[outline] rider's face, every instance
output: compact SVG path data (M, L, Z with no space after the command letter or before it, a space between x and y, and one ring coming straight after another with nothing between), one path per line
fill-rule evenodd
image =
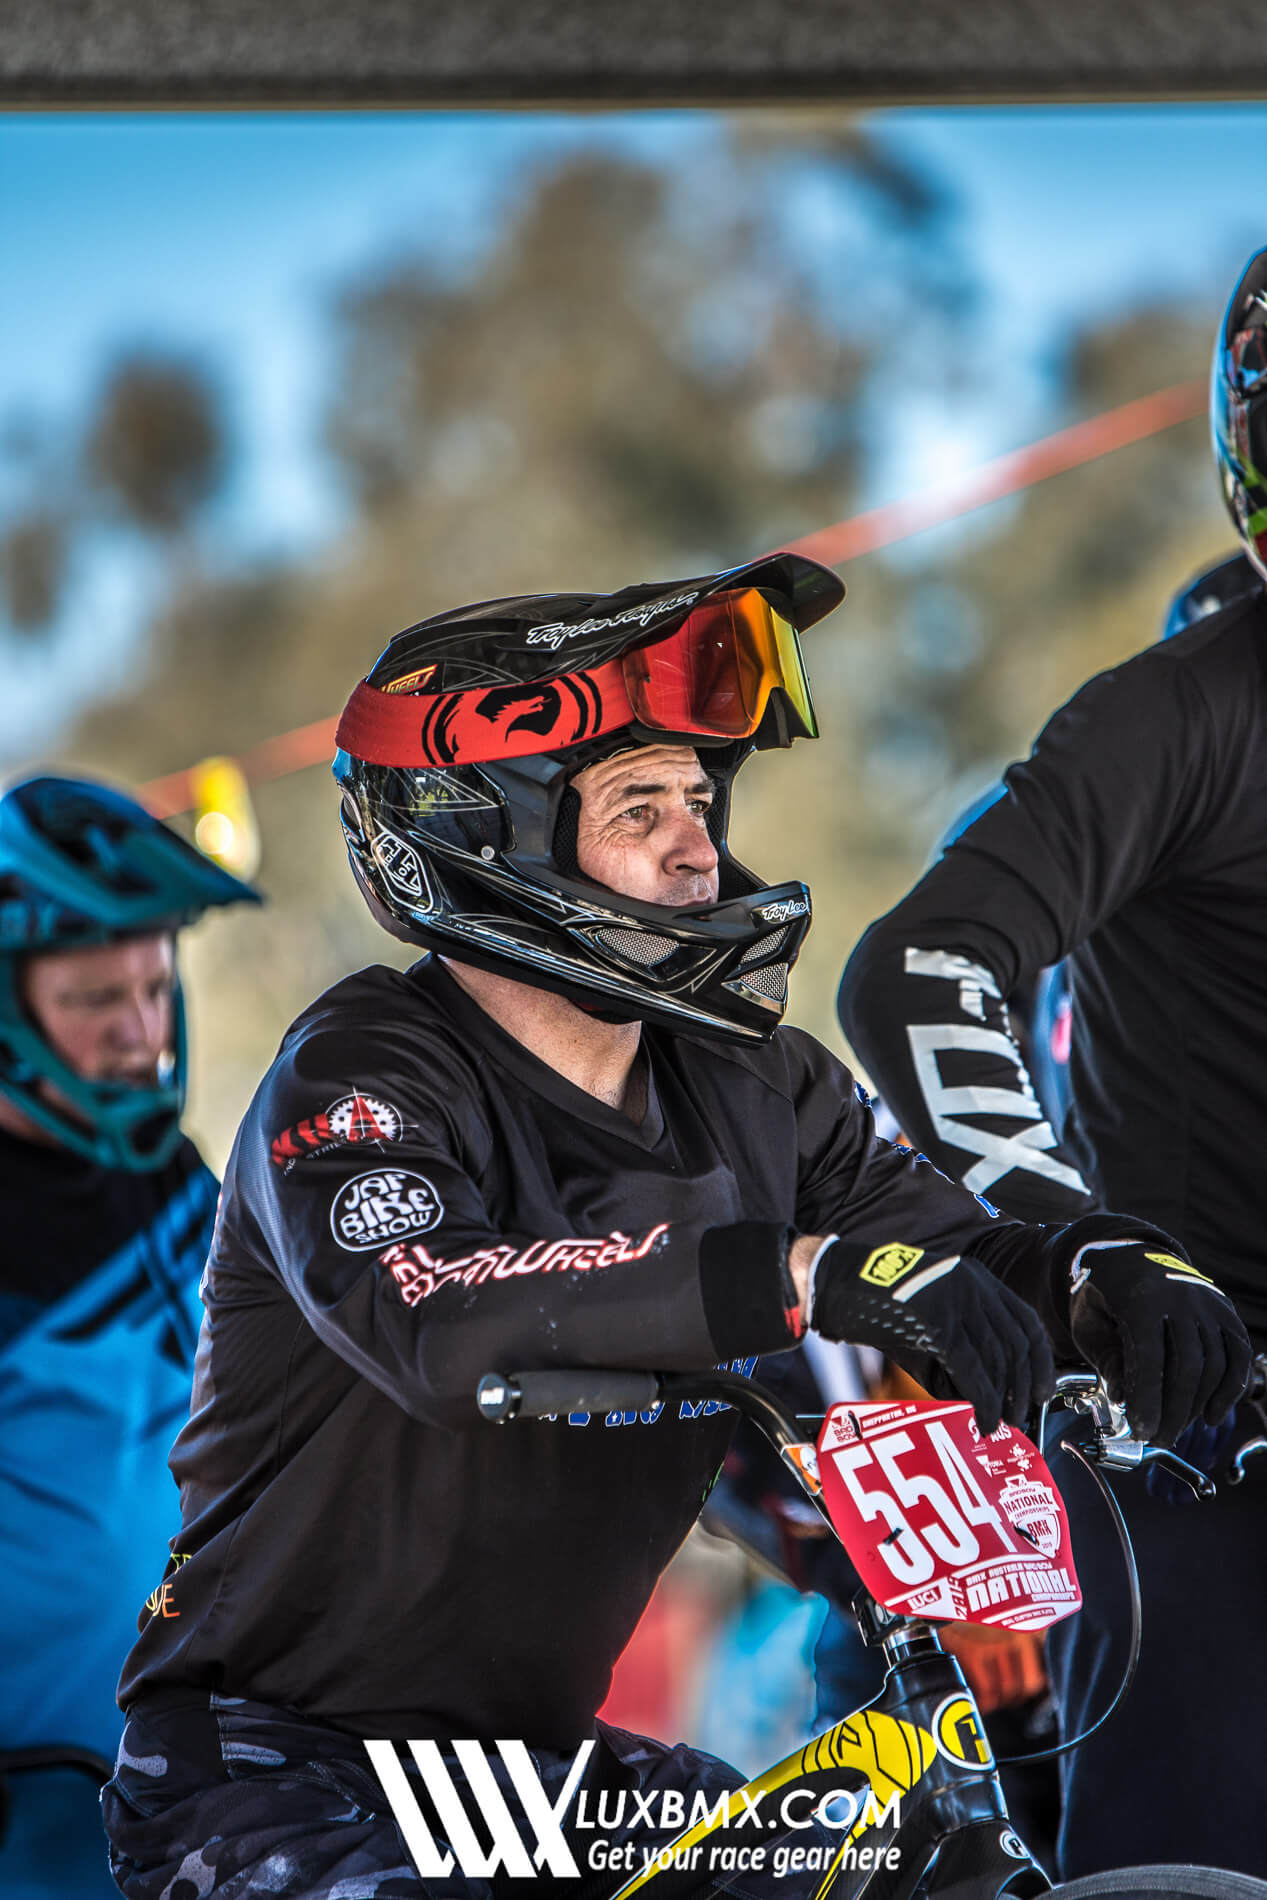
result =
M706 827L714 790L693 748L665 745L637 749L602 761L580 772L573 783L581 799L576 861L583 874L615 893L660 905L683 907L716 901L718 893L718 857Z
M172 936L164 932L113 943L34 955L25 964L22 980L23 1002L55 1051L78 1076L89 1081L119 1081L138 1086L154 1086L159 1077L161 1059L171 1048L173 1031L174 947Z

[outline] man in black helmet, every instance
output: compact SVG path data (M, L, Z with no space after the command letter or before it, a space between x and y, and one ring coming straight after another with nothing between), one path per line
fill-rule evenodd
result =
M1267 601L1267 250L1252 259L1231 300L1213 360L1212 423L1220 480L1243 550L1189 585L1172 605L1162 642L1086 684L1041 732L1029 761L1008 769L1005 793L964 832L912 892L861 939L841 983L841 1019L848 1037L905 1129L941 1167L1023 1220L1072 1221L1100 1206L1131 1211L1175 1233L1236 1301L1258 1352L1267 1347L1267 1270L1263 1266L1261 1150L1267 1127ZM1267 1622L1261 1602L1267 1535L1261 1464L1236 1485L1237 1448L1264 1431L1260 1409L1246 1402L1223 1428L1215 1405L1179 1448L1216 1475L1215 1502L1185 1510L1133 1483L1119 1488L1139 1556L1144 1606L1142 1663L1128 1699L1110 1725L1066 1760L1061 1872L1072 1877L1143 1859L1205 1862L1262 1874L1261 1812L1267 1796L1258 1687L1267 1664ZM1124 1593L1107 1587L1048 1639L1066 1734L1077 1733L1108 1704L1126 1661L1128 1615ZM1003 997L1063 957L1072 980L1071 1110L1060 1138L1046 1119L1014 1041ZM1065 1488L1080 1561L1113 1575L1117 1541L1100 1504L1077 1479ZM1190 1746L1189 1719L1241 1755L1236 1802L1223 1799L1223 1754ZM1090 1260L1089 1288L1118 1269L1110 1253ZM1158 1788L1183 1786L1183 1800L1157 1800Z
M0 800L0 1203L5 1221L0 1271L0 1892L30 1899L94 1900L112 1891L96 1794L122 1730L114 1690L147 1580L145 1549L170 1533L178 1507L166 1456L187 1410L200 1311L196 1292L210 1239L217 1183L180 1127L185 1077L183 1017L175 960L175 932L206 909L255 896L124 795L87 781L41 776L13 785Z
M252 1890L334 1895L488 1894L490 1881L445 1856L413 1867L364 1744L410 1742L438 1776L478 1778L470 1749L497 1741L504 1771L523 1748L559 1819L580 1792L649 1802L638 1845L664 1845L665 1791L710 1800L742 1779L716 1761L596 1724L614 1663L715 1478L733 1419L708 1404L489 1428L474 1407L478 1377L497 1365L740 1369L797 1341L805 1326L882 1346L926 1382L972 1399L983 1428L1023 1415L1052 1378L1040 1317L1067 1338L1069 1270L1086 1246L1110 1238L1131 1258L1169 1243L1143 1223L1102 1220L1052 1232L1006 1224L918 1157L880 1142L849 1074L807 1035L777 1028L810 908L803 884L765 885L729 853L726 822L733 775L750 751L816 732L798 636L844 592L829 572L786 554L735 572L603 597L536 597L484 603L424 623L395 638L343 713L337 762L350 862L371 908L388 929L437 952L404 973L372 968L337 985L298 1020L247 1116L231 1158L205 1289L208 1314L190 1422L172 1455L184 1502L182 1530L120 1687L130 1717L106 1808L117 1879L133 1899ZM1129 1396L1182 1422L1217 1390L1240 1391L1246 1347L1231 1308L1213 1316L1205 1361L1185 1332L1176 1364ZM453 1811L435 1823L456 1853Z

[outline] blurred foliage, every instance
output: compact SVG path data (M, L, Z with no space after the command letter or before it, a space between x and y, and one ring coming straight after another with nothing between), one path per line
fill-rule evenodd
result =
M73 743L75 764L136 782L330 714L397 628L462 601L525 591L614 588L640 578L671 579L735 563L847 515L855 503L862 412L871 380L918 361L930 405L963 376L976 293L960 252L955 211L934 182L872 146L863 127L751 115L688 181L618 158L576 157L527 180L495 243L459 281L426 258L404 258L341 291L335 314L338 351L324 436L351 498L346 532L310 564L217 574L174 562L168 596L149 629L144 672L84 721ZM793 1018L839 1047L832 1002L841 964L861 929L917 876L939 831L1085 675L1150 641L1173 586L1227 544L1201 426L1188 424L1000 504L976 527L938 530L923 555L870 556L848 571L849 600L807 643L824 740L752 760L737 789L739 855L773 880L803 875L815 889L817 923L793 982ZM196 1127L216 1163L285 1026L317 991L365 960L410 960L364 913L345 865L331 778L316 768L258 788L268 912L212 919L191 941ZM211 387L171 359L118 364L85 435L88 463L132 522L169 534L189 524L226 475L225 435ZM1093 411L1203 371L1209 339L1181 312L1155 306L1144 319L1074 338L1061 370L1071 414Z
M0 580L3 586L5 610L10 624L19 634L28 635L52 622L60 603L67 558L69 538L65 521L50 508L34 506L10 522L0 534Z
M227 469L227 442L216 396L205 375L195 365L180 361L133 353L114 364L99 397L83 450L88 474L132 523L154 533L175 534L186 528L196 512L212 498Z

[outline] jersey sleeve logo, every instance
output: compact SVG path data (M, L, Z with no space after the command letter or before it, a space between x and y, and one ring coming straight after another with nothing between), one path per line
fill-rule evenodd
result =
M391 1168L365 1172L342 1184L331 1205L330 1222L332 1235L338 1244L348 1251L377 1250L412 1236L423 1234L439 1224L445 1210L430 1180L412 1171Z
M327 1109L297 1123L275 1136L270 1145L270 1161L288 1174L298 1161L323 1154L338 1146L360 1143L389 1143L399 1140L403 1129L402 1116L396 1107L382 1099L368 1094L354 1093L338 1100Z
M389 1269L405 1305L414 1307L446 1285L478 1286L490 1279L500 1280L530 1273L592 1271L639 1261L663 1246L670 1224L659 1223L638 1240L617 1230L599 1238L541 1239L522 1249L506 1244L480 1248L465 1257L446 1261L433 1256L424 1244L390 1246L382 1255L382 1263Z

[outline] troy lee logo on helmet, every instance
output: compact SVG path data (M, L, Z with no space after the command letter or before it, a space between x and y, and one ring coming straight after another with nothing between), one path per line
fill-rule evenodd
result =
M578 623L557 622L540 625L526 635L525 644L532 647L545 646L556 651L565 641L608 628L635 624L644 629L662 617L691 605L699 596L693 592L655 600L625 610L614 616L590 618Z
M799 917L807 915L809 907L806 901L801 899L791 899L779 901L758 907L757 913L765 922L787 922Z

